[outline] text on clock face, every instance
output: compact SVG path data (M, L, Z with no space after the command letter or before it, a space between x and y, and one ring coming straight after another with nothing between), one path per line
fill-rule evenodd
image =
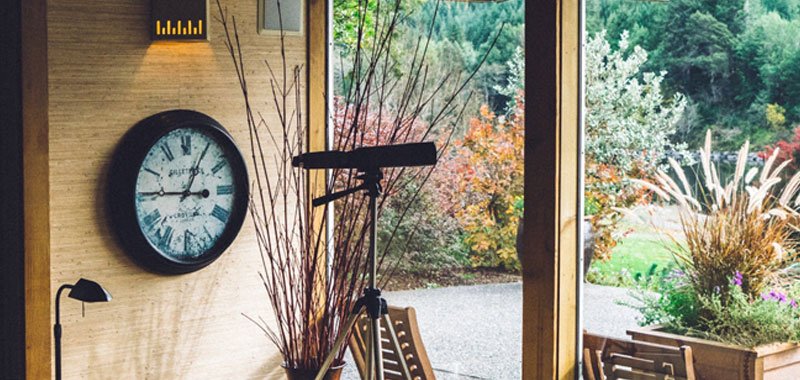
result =
M179 128L168 133L159 139L145 157L138 175L136 185L136 210L141 229L149 242L159 251L174 258L195 258L213 246L223 233L234 204L235 186L229 159L222 147L212 136L194 128Z
M171 176L177 176L191 174L194 169L190 167L185 167L187 168L182 168L170 169L168 175ZM199 168L197 174L201 175L205 175L205 171L204 168Z

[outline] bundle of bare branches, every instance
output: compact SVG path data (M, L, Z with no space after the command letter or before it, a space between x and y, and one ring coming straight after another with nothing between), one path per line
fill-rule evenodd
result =
M362 193L349 196L316 211L308 200L309 177L300 169L291 167L292 157L306 152L307 125L301 110L303 71L300 66L288 67L283 36L281 34L281 66L277 71L267 62L270 79L268 85L273 96L271 105L278 114L279 126L272 128L260 113L253 111L235 16L230 21L218 0L219 17L226 34L226 43L238 77L245 103L255 181L250 207L262 259L261 277L276 320L274 325L261 318L251 318L282 353L287 368L317 369L331 349L366 280L368 229L367 211L368 199ZM445 150L467 104L462 93L485 59L490 49L471 73L432 73L426 62L436 16L410 50L412 54L399 54L393 45L402 21L407 16L399 0L358 0L357 43L348 59L346 91L330 112L335 135L332 149L349 150L364 146L385 145L434 140L439 142L439 152ZM385 196L390 196L401 188L411 186L418 191L428 179L433 168L395 168L386 170L383 186ZM330 175L327 190L331 192L357 185L356 170L334 169ZM392 241L396 227L380 250L379 264L383 264L389 245L406 243ZM332 241L328 242L325 226L321 222L335 209L335 218L330 226ZM399 211L398 226L402 221L416 196L412 195ZM343 346L336 358L341 361L345 351ZM379 203L379 215L385 204L384 196Z

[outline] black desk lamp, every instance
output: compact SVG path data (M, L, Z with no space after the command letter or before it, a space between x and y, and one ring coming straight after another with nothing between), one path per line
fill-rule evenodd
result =
M54 327L55 349L55 360L56 380L61 380L61 339L62 331L60 321L60 294L66 289L71 289L68 295L71 298L79 300L83 302L107 302L112 299L111 295L101 286L97 283L93 281L81 278L74 285L70 284L64 284L59 287L56 296L56 321Z

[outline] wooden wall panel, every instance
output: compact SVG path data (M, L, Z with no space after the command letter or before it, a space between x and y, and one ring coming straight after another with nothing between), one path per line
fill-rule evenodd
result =
M50 101L49 114L51 257L50 297L61 284L86 277L103 284L115 298L108 304L86 304L86 317L81 317L81 303L64 298L62 305L64 378L101 379L235 379L280 377L280 356L261 332L240 314L271 316L258 276L259 254L249 218L233 246L216 263L195 273L178 276L164 276L148 273L131 262L112 237L103 205L106 178L112 152L122 135L141 118L168 109L183 108L201 111L220 121L233 135L249 162L248 136L243 104L233 66L226 52L220 23L210 22L210 42L170 43L151 43L148 30L149 0L50 0L48 12L49 83ZM265 113L273 124L277 120L268 101L267 71L263 61L268 58L275 68L280 62L279 39L274 36L259 36L256 31L257 4L251 0L222 0L222 4L236 18L246 56L248 80L256 109ZM306 64L306 42L304 36L286 37L289 65ZM214 0L210 0L212 18L217 16Z
M307 97L309 130L307 144L307 151L319 151L326 150L328 141L326 137L329 114L327 99L328 91L328 19L328 0L309 0L307 9L306 30L308 38L307 59L307 70L308 86ZM308 202L326 193L327 189L326 170L309 170L306 176L306 183ZM328 215L328 222L324 219L326 215L321 212L316 212L313 223L319 230L326 228L325 223L332 222L332 214ZM327 256L321 256L318 264L327 266L330 260ZM317 288L317 292L325 292L325 283L321 281ZM327 233L321 244L327 244Z
M322 21L327 17L328 10L327 5L328 0L309 0L307 27L309 42L307 54L308 58L307 72L309 81L308 88L309 125L308 144L308 151L320 151L326 149L326 126L328 122L329 113L327 101L327 75L328 57L327 50L328 46L327 23ZM312 199L325 193L326 187L325 171L321 170L308 171L309 195ZM311 20L320 20L315 23Z

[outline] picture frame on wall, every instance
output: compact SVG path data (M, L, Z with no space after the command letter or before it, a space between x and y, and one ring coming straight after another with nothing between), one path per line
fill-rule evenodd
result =
M259 35L280 35L282 24L284 34L290 36L303 36L305 25L304 21L306 8L306 0L284 0L280 1L280 18L279 13L278 0L257 0L258 4L258 17L257 26Z

